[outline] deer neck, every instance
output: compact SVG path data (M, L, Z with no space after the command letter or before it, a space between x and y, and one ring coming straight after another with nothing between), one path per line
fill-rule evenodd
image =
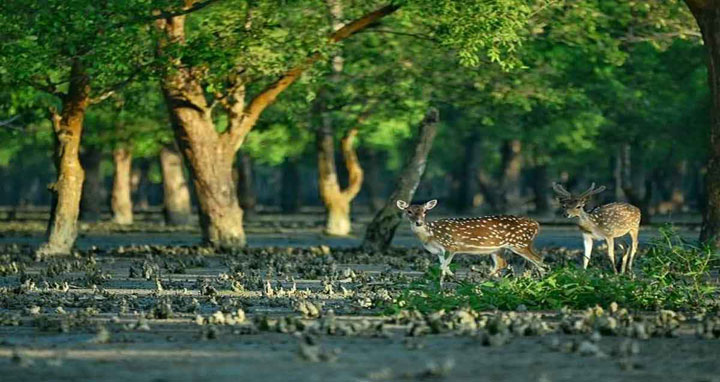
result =
M419 238L421 242L426 243L433 239L434 236L431 228L430 223L426 222L423 225L419 226L411 222L411 229L414 234Z
M598 228L596 222L592 218L592 213L588 213L583 208L578 218L578 225L581 230L588 233L595 233Z

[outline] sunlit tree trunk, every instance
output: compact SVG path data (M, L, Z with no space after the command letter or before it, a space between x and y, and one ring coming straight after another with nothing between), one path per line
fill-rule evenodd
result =
M354 128L350 130L342 142L342 151L349 179L347 188L343 190L340 186L335 160L335 150L334 125L329 112L325 106L324 99L328 97L327 90L324 90L318 100L315 107L319 110L322 122L320 127L316 130L316 140L318 164L318 187L322 201L326 209L326 220L325 233L332 235L344 236L349 234L351 230L350 210L352 201L360 190L364 174L352 145L357 132ZM342 25L342 5L340 1L334 0L326 0L327 5L334 30L339 29ZM337 53L332 59L332 74L330 78L330 83L336 83L340 81L340 75L343 69L343 57Z
M184 175L184 168L181 156L173 146L166 146L161 149L160 156L160 162L163 180L163 198L165 222L168 225L185 225L190 223L192 214L192 210L189 187Z
M351 203L360 190L363 179L363 171L360 165L355 151L352 145L357 134L357 129L351 129L342 140L341 145L346 168L348 172L348 186L344 189L340 188L335 160L334 139L329 123L324 126L318 129L317 134L318 176L318 185L321 198L327 210L325 233L332 235L347 235L351 231L350 208Z
M95 222L101 220L101 214L106 202L106 191L104 185L104 180L101 173L102 151L92 148L84 151L80 156L81 164L85 171L81 201L80 219L87 222Z
M132 153L128 148L120 147L113 150L113 160L114 168L113 185L111 199L111 206L113 217L113 221L118 224L125 225L133 224L133 208L131 196Z
M243 211L239 205L235 184L232 175L236 153L266 107L273 103L278 95L298 79L307 67L322 57L318 54L312 54L304 63L289 70L277 80L268 85L246 104L244 78L231 78L229 97L221 97L209 104L201 81L207 68L188 67L178 59L171 58L174 67L166 72L161 82L177 143L190 168L200 208L200 223L204 241L213 246L231 248L244 246L246 241L243 226ZM398 5L387 5L343 26L329 36L329 42L334 43L346 38L396 10ZM158 20L157 26L164 34L165 41L161 41L159 51L162 56L168 44L185 44L185 16L175 16ZM218 104L224 108L229 118L229 128L220 134L216 131L212 118L213 107ZM190 6L194 1L188 1L185 6Z
M239 205L233 174L236 147L215 130L211 115L212 110L205 97L205 93L199 80L201 76L200 72L184 66L177 61L177 67L167 73L162 82L162 87L178 146L191 170L194 187L200 207L199 211L200 223L204 242L214 246L228 248L244 246L246 241L243 226L243 212ZM159 26L166 34L169 41L175 43L185 43L185 16L179 16L160 21Z
M52 117L55 142L55 163L58 175L56 181L50 187L53 196L51 210L51 215L47 231L48 237L47 242L40 246L37 253L39 257L58 254L69 254L75 242L77 235L77 222L84 178L84 172L79 159L80 141L85 113L90 101L90 94L89 80L81 64L77 61L72 65L68 91L62 100L62 113L53 113Z
M410 203L425 171L428 156L436 134L439 117L437 109L431 108L420 125L413 153L408 159L398 178L396 187L382 209L376 214L366 230L362 246L366 250L378 252L386 250L390 245L396 230L402 219L401 211L396 206L397 200L403 200Z
M708 80L711 91L712 103L712 119L710 131L710 149L705 180L706 199L700 236L700 240L716 247L720 247L720 2L716 1L696 0L685 0L694 16L700 28L708 55L707 65L708 69Z

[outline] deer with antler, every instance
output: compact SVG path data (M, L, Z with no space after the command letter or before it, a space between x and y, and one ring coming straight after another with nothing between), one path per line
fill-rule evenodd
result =
M411 223L411 229L420 240L427 251L438 256L441 270L441 283L446 275L452 275L449 265L456 253L477 254L491 254L495 266L490 274L497 277L508 264L503 255L506 248L533 263L541 272L545 269L541 256L536 253L532 244L539 230L539 222L526 217L508 216L491 216L472 218L459 218L443 219L429 222L425 220L427 212L438 204L436 199L423 204L410 205L405 201L397 200L397 207L402 210Z
M554 183L553 188L558 195L558 199L567 218L578 218L578 225L582 233L584 241L584 247L583 268L586 269L592 252L594 240L605 240L608 247L608 256L614 272L617 273L617 267L614 252L614 243L615 239L629 234L632 240L630 251L625 251L622 256L621 273L632 270L632 266L638 245L638 237L641 214L639 208L627 203L616 202L599 206L590 211L585 211L585 206L590 197L605 190L605 186L595 187L595 182L583 193L576 195L569 192L560 184Z

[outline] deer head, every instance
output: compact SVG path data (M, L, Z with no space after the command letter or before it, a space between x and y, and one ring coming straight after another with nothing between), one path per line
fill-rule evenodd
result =
M553 189L558 194L557 198L560 203L566 217L578 217L583 211L584 206L591 196L599 193L605 190L606 186L601 186L595 189L595 183L592 183L589 189L578 195L574 195L568 191L561 185L558 183L553 183Z
M405 212L405 216L409 219L411 223L419 227L425 224L425 218L427 211L433 208L437 205L437 200L432 200L426 203L422 204L409 205L407 202L400 200L396 202L397 207Z

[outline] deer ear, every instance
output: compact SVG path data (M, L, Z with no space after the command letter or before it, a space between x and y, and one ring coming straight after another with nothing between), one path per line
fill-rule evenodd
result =
M397 200L396 204L399 209L403 210L407 208L408 207L408 203L402 200Z
M437 205L437 200L432 200L430 201L426 202L424 206L425 210L429 210L433 208Z
M595 189L593 193L598 193L602 192L607 188L604 186L605 185L601 186L596 189Z

